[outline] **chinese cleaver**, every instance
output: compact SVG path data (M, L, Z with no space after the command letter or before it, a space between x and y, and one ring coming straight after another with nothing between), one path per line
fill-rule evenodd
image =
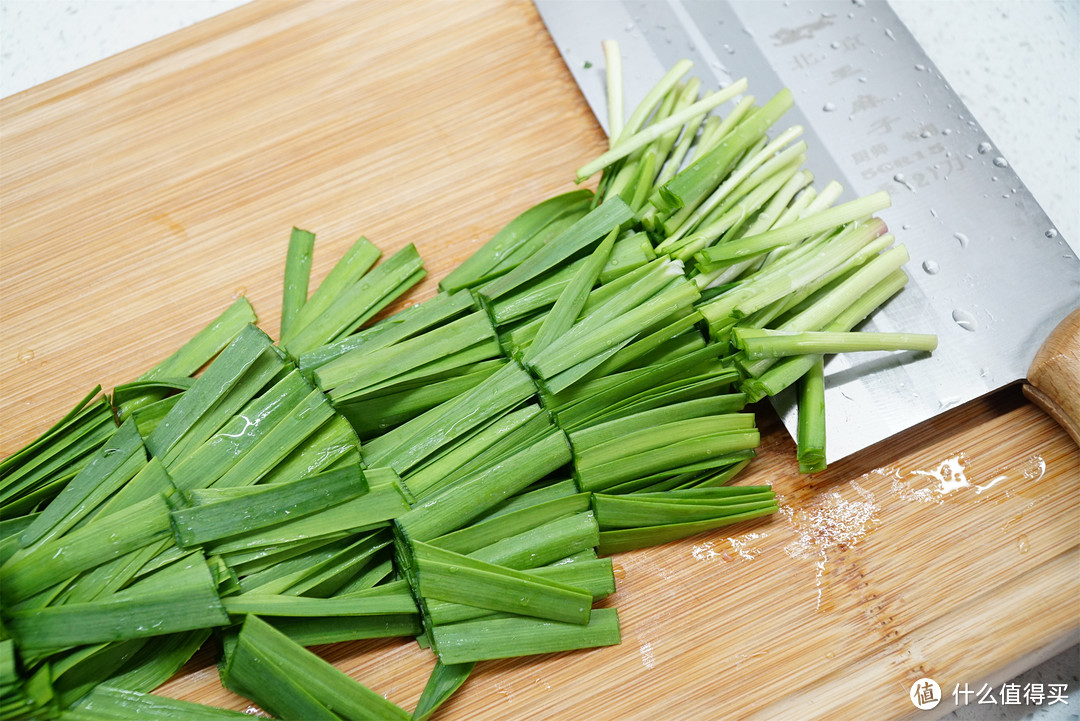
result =
M940 346L932 353L867 353L834 355L826 361L827 455L831 462L874 444L945 411L1025 378L1025 394L1049 412L1080 444L1080 261L887 3L840 0L786 3L752 0L534 0L544 22L597 119L606 127L607 109L602 40L618 40L622 54L625 100L628 112L674 62L689 58L705 85L723 86L745 76L755 97L766 98L787 87L797 102L776 127L803 125L808 166L821 181L839 180L848 200L883 189L891 193L894 205L880 216L911 254L908 285L861 326L868 330L938 333ZM796 433L795 396L790 390L771 399L789 432Z

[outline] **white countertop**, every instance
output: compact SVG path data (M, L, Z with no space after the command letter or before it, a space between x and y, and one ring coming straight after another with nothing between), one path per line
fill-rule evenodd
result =
M1080 254L1080 3L1076 0L891 0L894 9L945 76L1050 217L1063 238ZM244 0L0 0L0 97L7 96L242 4ZM945 717L954 720L986 719L1050 721L1080 720L1080 647L1075 646L1014 679L1018 683L1068 684L1068 704L1034 706L973 703ZM951 701L951 689L945 689L946 701ZM981 679L971 679L977 690Z

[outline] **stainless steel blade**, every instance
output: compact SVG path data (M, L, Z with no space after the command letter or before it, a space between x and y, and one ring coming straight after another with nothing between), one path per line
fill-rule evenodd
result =
M864 329L938 333L940 348L931 355L908 353L864 353L834 356L826 363L828 460L840 459L956 406L1024 378L1036 350L1053 327L1080 303L1080 262L950 86L886 3L827 0L787 3L740 0L534 0L544 21L597 118L606 127L607 112L601 40L615 38L622 48L627 114L672 63L689 57L702 81L725 85L745 75L756 98L763 99L788 86L797 101L780 126L803 124L809 149L807 165L821 185L833 178L844 184L846 200L883 189L891 193L894 206L880 215L910 251L910 284L863 325ZM790 432L796 434L794 398L789 392L772 400Z

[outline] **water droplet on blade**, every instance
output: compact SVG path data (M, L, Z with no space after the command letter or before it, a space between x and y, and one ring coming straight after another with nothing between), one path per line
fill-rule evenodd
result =
M1001 168L1008 167L1008 163L1003 157L999 156L994 158L992 162L994 166Z
M823 112L832 112L836 110L836 105L831 102L826 102L822 107Z
M1044 232L1044 236L1051 239L1057 237L1058 232L1055 228L1051 228Z
M994 147L988 142L982 142L977 146L978 154L985 154L990 151Z
M961 309L955 309L952 313L952 318L957 325L963 329L972 332L978 330L978 323L975 317L968 311Z
M932 260L927 260L923 262L922 267L927 274L934 275L938 273L940 269L938 263Z

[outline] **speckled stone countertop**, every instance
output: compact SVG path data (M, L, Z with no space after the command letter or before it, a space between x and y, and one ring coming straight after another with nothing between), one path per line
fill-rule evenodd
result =
M945 76L1050 217L1065 240L1080 254L1080 0L892 0L891 5ZM0 0L0 97L7 96L242 4L240 0ZM994 689L995 704L979 704L975 693L965 705L943 717L951 721L979 719L1058 721L1080 719L1080 645L1071 647L1012 680L1021 691L1032 684L1068 686L1063 702L1035 704L1002 704L1000 682ZM943 689L944 700L938 711L952 709L952 689ZM979 691L983 680L971 679L970 690Z

